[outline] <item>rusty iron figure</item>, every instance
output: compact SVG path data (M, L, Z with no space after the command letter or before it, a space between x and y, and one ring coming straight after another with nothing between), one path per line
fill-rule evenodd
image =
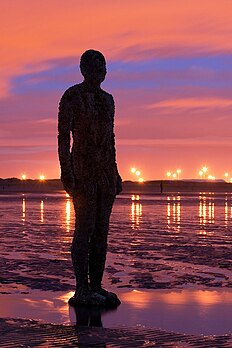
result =
M72 197L75 211L75 228L71 250L72 261L76 278L76 290L74 296L68 301L72 305L84 304L84 305L115 306L121 304L117 295L102 288L102 281L106 258L109 223L112 208L116 195L122 191L122 180L118 172L116 161L114 126L114 117L115 109L113 96L99 87L106 77L106 60L100 51L88 50L81 55L80 69L85 81L75 85L66 90L60 101L58 119L58 148L61 171L61 180L66 191Z

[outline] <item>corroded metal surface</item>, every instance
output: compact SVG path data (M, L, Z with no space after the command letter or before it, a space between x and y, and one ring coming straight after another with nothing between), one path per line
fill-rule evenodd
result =
M86 194L92 194L96 190L98 185L107 193L115 195L121 190L121 178L118 172L115 152L114 115L115 109L113 96L100 88L100 84L104 80L106 72L105 60L103 55L99 51L89 50L84 53L81 57L81 70L84 76L84 81L67 89L61 99L59 107L58 122L58 148L61 171L61 179L67 192L71 194L79 192ZM71 133L73 140L72 147L70 150L70 139ZM82 57L86 55L85 60Z
M76 221L74 235L72 243L72 259L76 280L76 287L75 298L82 303L89 302L91 305L91 292L95 289L101 289L101 285L105 264L107 248L107 240L110 216L115 196L121 191L121 178L118 172L116 161L114 126L114 101L112 95L102 90L100 86L106 75L106 64L104 56L100 52L93 50L88 50L81 57L80 68L84 78L83 82L71 87L65 92L60 101L58 119L58 148L61 171L61 177L65 190L72 196L76 215ZM70 151L70 139L71 133L73 142ZM87 286L90 281L91 289Z

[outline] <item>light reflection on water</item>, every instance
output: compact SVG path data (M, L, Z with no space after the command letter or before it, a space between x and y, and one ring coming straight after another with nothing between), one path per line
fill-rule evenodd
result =
M181 217L184 216L184 225L186 228L186 221L191 220L197 228L196 229L196 234L203 235L211 235L215 232L209 227L212 225L217 225L227 227L231 226L232 218L232 198L226 194L219 199L214 193L201 193L197 196L192 198L188 201L188 196L172 195L167 195L165 199L166 201L166 218L162 221L167 230L171 230L174 232L181 232L182 228ZM131 195L130 198L131 204L130 202L129 221L130 219L132 229L139 229L142 227L142 223L146 220L146 213L148 209L147 203L152 201L145 196L135 195ZM74 213L71 198L66 195L65 198L65 205L62 224L65 226L66 232L73 230L74 222ZM22 198L22 210L21 221L25 224L27 210L35 209L36 201L33 200L33 206L29 196L28 199L23 193ZM164 217L164 199L157 202L157 198L154 202L153 219ZM39 200L40 208L40 223L44 223L46 212L45 202L44 198ZM198 208L198 222L196 213ZM143 213L143 207L146 209ZM222 210L222 204L224 201L223 208Z
M43 223L44 221L44 203L42 199L40 202L40 222Z
M176 231L177 232L179 232L180 228L181 214L181 206L180 197L179 195L177 196L167 196L167 226L169 230L172 226Z
M66 227L66 231L70 233L71 216L73 213L72 208L72 204L71 200L69 196L66 196L64 216L63 223ZM27 199L23 193L22 198L22 217L21 219L24 223L26 220L26 204L30 202L30 212L36 211L36 203L38 203L33 200L32 202L30 198ZM38 201L40 213L39 221L42 223L44 223L44 216L46 212L46 210L44 206L44 199L39 199ZM31 204L32 203L33 201L33 204ZM49 206L48 209L50 208ZM0 197L1 199L1 195Z
M225 224L227 227L228 221L228 201L226 196L225 203Z
M22 203L22 221L25 222L26 216L26 202L24 197L23 196Z
M70 198L67 198L66 201L66 231L69 232L70 230L71 214L71 205Z
M140 202L140 196L138 195L132 195L131 200L132 200L131 207L131 211L130 215L131 219L131 227L132 229L136 229L139 228L141 220L142 220L142 205Z
M209 195L207 196L204 194L200 195L199 196L199 223L202 228L198 232L199 235L209 235L213 234L213 231L208 231L204 230L204 226L212 224L216 223L215 222L215 204L213 195Z

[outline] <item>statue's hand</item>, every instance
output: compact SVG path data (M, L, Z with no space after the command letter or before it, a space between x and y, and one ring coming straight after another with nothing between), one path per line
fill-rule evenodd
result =
M116 189L116 195L118 195L121 191L122 193L122 180L119 174L117 178Z
M63 184L65 191L71 196L73 196L73 194L75 190L75 180L73 176L72 175L66 176L62 176L61 174L61 180Z

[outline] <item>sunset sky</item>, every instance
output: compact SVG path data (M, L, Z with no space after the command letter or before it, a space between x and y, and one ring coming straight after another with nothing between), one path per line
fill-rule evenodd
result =
M83 81L78 68L80 55L89 48L100 50L106 56L108 73L102 88L113 94L116 105L115 126L118 168L123 179L134 179L129 168L134 166L140 169L145 180L164 178L167 170L175 171L178 167L182 169L184 178L195 178L202 165L207 165L211 174L218 178L223 176L225 171L232 173L232 0L226 0L133 0L115 1L105 0L39 0L7 0L0 3L1 48L0 115L1 122L0 133L0 177L20 177L24 171L31 178L36 178L41 172L48 178L58 178L60 174L57 152L57 113L59 100L65 89L74 84Z

